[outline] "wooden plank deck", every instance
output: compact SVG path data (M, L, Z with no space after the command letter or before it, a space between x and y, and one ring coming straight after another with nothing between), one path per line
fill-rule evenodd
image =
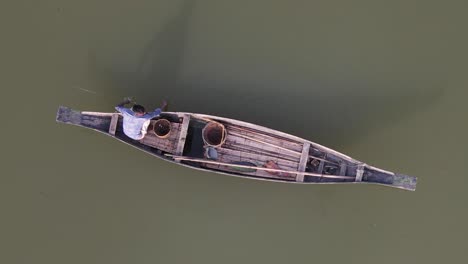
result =
M305 140L296 136L279 131L271 129L250 123L238 120L216 116L214 116L203 114L192 114L194 117L206 120L213 120L225 124L229 126L237 126L243 128L268 134L273 135L277 137L281 137L288 140L292 142L303 143Z
M302 156L304 156L305 161L303 167L305 172L305 165L308 159L309 149L307 148L303 155L303 143L294 142L289 139L285 140L269 135L263 135L258 131L251 131L229 125L227 125L227 134L225 143L221 147L217 147L218 155L217 161L227 163L231 163L243 161L252 163L259 167L263 166L269 161L275 162L280 169L290 171L296 172L299 167ZM241 172L224 165L208 164L204 163L203 166L209 168L255 176L265 178L281 179L294 181L296 178L296 173L282 173L274 174L261 170L254 172ZM309 143L306 145L310 147Z
M160 138L155 135L153 131L149 129L146 135L140 142L141 143L161 150L172 154L176 153L177 146L180 132L181 124L177 123L171 123L171 131L169 137L165 138ZM156 120L152 120L150 124L149 128L151 128Z
M272 160L278 164L282 169L296 171L299 164L298 162L294 162L276 157L267 156L263 155L258 155L247 152L235 150L224 148L216 148L219 157L218 161L227 162L246 161L251 162L262 165L268 161Z
M252 139L257 140L283 148L291 150L296 152L301 153L303 145L303 143L294 142L289 140L285 140L278 138L272 136L265 133L249 131L250 130L243 130L243 129L236 126L228 125L226 126L228 133L229 133L233 135L246 136L252 138Z
M242 161L251 162L255 164L260 167L264 165L268 161L273 161L283 170L296 171L299 164L298 162L294 162L276 157L273 157L265 155L258 155L243 151L229 149L227 148L215 148L218 152L218 157L217 161L221 162L230 163ZM258 170L255 172L241 172L233 170L226 166L213 164L204 164L205 167L220 170L235 172L265 178L270 178L288 180L294 180L296 176L294 173L287 175L278 175L272 174L266 171Z
M282 157L291 161L299 163L301 155L301 152L297 152L290 150L285 150L280 147L276 147L271 145L263 144L257 141L249 139L244 137L229 133L228 131L225 143L225 148L239 148L244 150L247 152L252 151L252 153L258 153L258 155L267 155L273 157Z

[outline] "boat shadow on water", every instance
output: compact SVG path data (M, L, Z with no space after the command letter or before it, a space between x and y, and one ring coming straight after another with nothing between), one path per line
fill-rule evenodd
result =
M401 80L377 84L382 89L375 89L375 85L364 81L359 84L349 83L318 83L313 79L320 79L311 72L312 78L305 78L299 81L291 77L271 75L267 78L243 78L226 80L217 78L193 77L186 79L179 79L188 42L189 27L197 4L197 0L184 0L173 17L168 20L162 28L155 33L151 41L147 43L138 60L137 68L124 73L110 71L110 76L115 85L129 87L143 98L143 103L157 107L159 103L153 98L173 98L172 106L178 110L217 114L271 127L310 139L310 131L313 131L313 139L335 147L346 146L347 142L364 137L374 130L385 129L393 124L433 105L442 97L442 88L437 84L433 84L422 91L415 89L412 81ZM288 54L292 50L280 50L279 52ZM207 47L214 44L207 42ZM217 24L223 21L212 21Z
M299 81L289 77L272 75L267 78L250 79L239 76L237 80L230 79L199 77L188 77L184 80L180 80L180 72L187 43L188 25L197 1L185 1L177 15L170 19L162 29L157 32L141 53L135 69L122 70L104 69L94 64L97 75L108 81L108 94L116 94L116 90L129 91L143 100L139 102L150 107L157 106L156 97L174 98L172 104L175 109L191 112L211 113L257 124L293 134L340 149L349 142L366 136L376 130L387 128L397 121L408 117L434 104L442 96L440 88L435 86L422 92L410 88L411 84L401 81L398 86L409 89L392 90L392 85L397 86L396 82L384 85L390 88L383 90L374 90L371 84L348 84L316 83L313 77ZM192 153L189 155L200 156L201 151L194 149L198 154ZM199 133L198 129L190 132ZM194 144L201 143L197 140Z
M161 99L168 98L172 109L193 112L212 113L258 124L284 131L309 139L316 140L333 147L344 148L348 142L367 136L374 130L385 129L397 121L407 118L416 112L421 111L434 104L442 95L442 89L437 86L429 87L422 92L411 88L412 84L403 80L398 82L379 84L385 89L374 89L375 84L331 83L318 83L319 76L308 77L301 80L286 76L271 75L267 78L252 78L240 76L236 79L209 78L196 76L180 80L180 73L187 46L187 38L190 22L197 4L197 0L187 0L182 2L177 12L157 31L138 56L136 68L123 65L115 65L111 68L102 67L90 55L90 70L104 83L101 87L108 90L102 94L137 95L139 102L149 108L158 107ZM278 52L291 52L290 49Z

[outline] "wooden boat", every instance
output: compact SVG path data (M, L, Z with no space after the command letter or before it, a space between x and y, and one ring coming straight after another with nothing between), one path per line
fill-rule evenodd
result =
M261 126L237 120L209 115L179 112L164 112L158 117L151 121L148 132L142 140L132 140L124 134L121 113L83 112L60 106L56 118L57 122L71 124L92 129L110 136L159 158L191 168L246 178L263 180L305 184L376 184L414 191L416 187L417 178L387 171L371 166L331 149L310 141L288 134ZM160 124L165 124L165 136L157 135Z

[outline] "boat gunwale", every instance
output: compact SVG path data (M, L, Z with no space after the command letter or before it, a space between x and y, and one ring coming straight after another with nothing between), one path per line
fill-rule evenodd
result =
M139 150L163 160L192 169L196 169L201 171L212 172L237 177L264 181L285 183L304 184L368 184L385 186L404 190L415 191L416 188L409 188L402 186L377 182L371 182L363 181L357 182L355 181L351 182L347 181L339 182L305 182L289 180L289 179L282 180L271 178L266 178L249 175L244 175L233 172L228 172L200 167L193 166L162 156L150 151L130 142L125 141L118 136L102 130L80 124L75 124L71 122L65 122L58 119L59 115L59 111L57 114L56 121L60 123L71 124L93 130L109 136L118 140ZM310 143L312 147L316 147L323 151L327 152L354 163L363 164L365 168L375 170L387 174L395 176L394 172L389 171L378 168L359 161L347 155L314 142L283 132L274 129L244 121L228 118L210 115L185 112L162 112L161 115L167 114L182 117L188 115L195 118L219 120L233 124L244 125L258 129L261 131L280 135L280 136L304 143ZM68 107L60 106L59 109L64 108L78 112L82 115L86 115L106 117L111 117L116 114L116 112L99 112L74 110ZM414 176L403 175L403 176L412 177ZM121 113L117 113L121 116Z

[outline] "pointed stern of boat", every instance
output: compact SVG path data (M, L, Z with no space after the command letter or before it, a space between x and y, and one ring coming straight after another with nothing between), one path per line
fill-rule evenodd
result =
M72 109L64 106L59 106L58 111L57 109L56 120L57 122L62 123L78 125L81 123L81 112Z
M395 174L393 177L393 181L392 185L393 187L402 189L406 190L415 191L416 189L417 181L417 177L400 174Z
M383 170L370 166L366 166L364 171L362 180L363 182L380 184L383 185L396 188L412 191L416 190L417 181L417 177L405 175Z

